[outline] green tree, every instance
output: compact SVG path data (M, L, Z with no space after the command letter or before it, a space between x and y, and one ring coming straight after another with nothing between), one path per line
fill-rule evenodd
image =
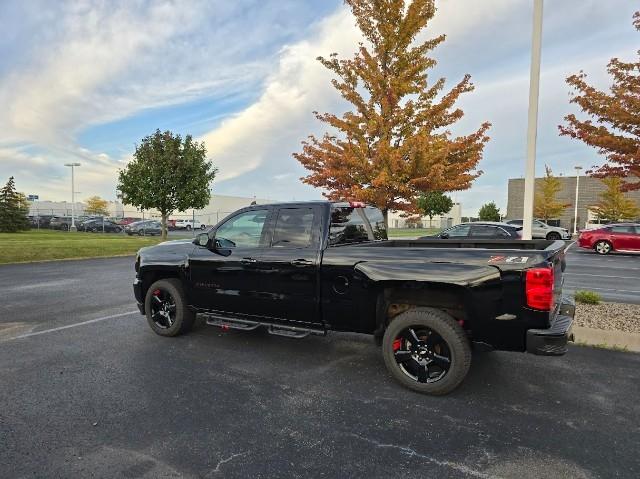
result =
M553 175L551 168L545 165L545 177L541 179L538 183L534 198L534 213L535 217L544 219L546 223L550 219L558 218L571 203L562 202L557 200L557 195L562 188L560 180Z
M85 212L86 214L107 216L109 215L108 206L108 202L98 196L92 196L86 200Z
M640 214L640 209L634 200L626 197L623 192L624 181L619 177L609 177L601 180L607 188L600 196L600 201L592 207L596 212L598 219L604 219L612 221L629 220L636 219Z
M430 222L428 227L432 227L432 218L449 212L453 206L453 202L451 198L441 192L435 191L431 191L419 197L416 203L419 211L424 215L429 217Z
M27 230L30 228L28 217L29 211L29 206L26 198L23 194L16 191L14 177L10 177L7 183L0 191L0 232L15 232Z
M432 51L446 39L444 34L429 39L429 25L436 11L435 0L345 0L365 40L352 58L339 59L336 53L317 59L336 75L331 84L351 106L344 114L314 112L316 117L331 129L321 137L311 136L303 143L302 152L293 155L310 172L302 181L313 186L323 188L327 197L334 200L359 200L375 205L381 209L387 223L389 209L416 212L415 200L422 193L433 190L452 191L467 189L482 172L477 168L487 141L490 124L486 121L468 135L452 136L453 127L463 116L463 110L456 104L460 96L475 89L468 74L449 89L445 89L445 78L433 79L432 70L436 63Z
M165 131L156 130L154 134L143 138L142 143L135 148L134 158L119 174L118 188L124 203L143 209L156 209L161 213L162 238L167 239L167 217L175 211L182 211L192 208L204 208L210 201L210 185L218 171L206 157L206 149L203 143L195 142L189 134L183 140L180 135Z
M484 221L500 221L501 218L499 209L495 203L496 202L490 202L483 205L480 209L478 215L479 220Z

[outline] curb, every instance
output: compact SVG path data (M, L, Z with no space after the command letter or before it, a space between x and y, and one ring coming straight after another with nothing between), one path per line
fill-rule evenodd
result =
M640 352L640 333L631 333L614 330L605 330L578 326L574 326L572 329L575 336L575 343L580 344L612 348L617 348L635 352Z

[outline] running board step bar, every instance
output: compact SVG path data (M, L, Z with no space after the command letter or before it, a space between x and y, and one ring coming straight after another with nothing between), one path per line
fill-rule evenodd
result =
M306 337L311 334L322 335L326 335L325 331L290 326L278 325L269 325L268 330L270 334L292 338L297 339L301 339Z
M201 313L206 319L206 323L217 327L249 331L254 330L261 326L265 326L270 334L291 338L300 339L304 338L312 334L317 335L326 335L326 331L322 330L278 324L267 322L249 320L245 319L233 318L211 313Z
M211 315L206 315L206 324L216 326L223 328L228 328L233 329L244 330L248 331L257 329L262 323L257 322L239 319L222 317L223 316Z

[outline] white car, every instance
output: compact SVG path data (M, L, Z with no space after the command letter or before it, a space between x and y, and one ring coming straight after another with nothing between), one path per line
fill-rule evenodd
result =
M567 240L571 239L571 235L568 230L564 228L551 226L539 220L534 219L532 225L532 238L537 239L558 240L560 239ZM522 226L524 220L520 219L506 221L508 224Z
M197 229L205 229L206 225L202 223L198 220L188 219L179 219L175 221L175 229L184 229L188 230Z

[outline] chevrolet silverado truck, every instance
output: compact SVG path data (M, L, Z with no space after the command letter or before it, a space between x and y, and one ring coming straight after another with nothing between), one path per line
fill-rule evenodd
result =
M447 394L459 385L469 370L474 345L501 350L526 352L541 355L565 355L575 310L572 299L562 296L563 272L565 268L564 242L547 240L388 240L382 212L360 203L336 203L323 201L250 206L239 210L193 240L170 241L141 249L136 257L134 291L140 312L145 315L152 330L162 336L175 336L189 331L198 315L214 326L247 330L264 327L272 334L296 338L333 331L354 332L373 335L382 347L383 358L391 375L405 386L426 394Z

